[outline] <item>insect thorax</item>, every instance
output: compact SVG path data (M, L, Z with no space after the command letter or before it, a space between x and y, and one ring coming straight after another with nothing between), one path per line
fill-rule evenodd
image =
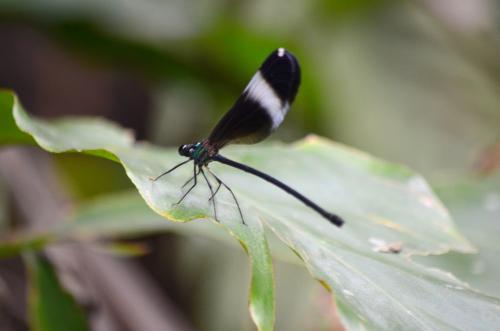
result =
M189 158L194 160L197 165L205 165L211 162L213 156L217 155L217 149L206 141L199 142L192 144L181 145L179 148L179 154L183 156L189 157Z

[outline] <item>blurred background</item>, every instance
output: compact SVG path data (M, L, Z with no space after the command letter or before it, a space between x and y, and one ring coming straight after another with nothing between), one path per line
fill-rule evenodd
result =
M54 0L38 1L0 0L0 86L14 89L28 112L48 118L77 115L105 117L135 131L136 138L169 147L201 140L234 102L265 57L276 48L285 47L295 54L301 63L303 79L297 99L285 122L271 139L293 142L312 132L369 152L388 161L403 163L424 175L434 187L472 178L489 178L500 164L500 0L413 0L403 1L381 0L265 0L246 1L118 0L98 1ZM54 258L62 279L89 314L94 330L254 330L247 312L248 261L241 247L194 235L138 231L127 240L149 252L133 258L108 257L105 263L96 254L86 257L85 272L92 275L83 280L73 274L75 261L71 254ZM4 149L0 172L0 231L45 225L40 219L50 222L80 204L134 189L120 165L105 160L77 154L49 155L34 149ZM341 330L331 296L300 267L276 261L277 310L277 330ZM0 330L27 330L25 272L20 259L0 260ZM41 194L26 211L21 202L39 187ZM93 294L87 289L100 287L109 291Z

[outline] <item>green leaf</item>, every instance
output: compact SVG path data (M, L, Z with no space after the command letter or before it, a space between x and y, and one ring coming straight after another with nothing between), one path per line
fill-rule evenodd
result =
M19 143L17 144L26 143L33 143L33 138L29 135L19 130L14 120L13 115L13 109L18 106L17 100L15 95L8 91L4 90L0 90L0 110L0 131L1 135L0 142L0 146L8 144Z
M47 259L41 257L33 254L25 254L25 260L29 275L29 305L30 325L32 330L39 331L81 331L90 330L86 320L85 315L82 310L75 301L62 287L52 266Z
M339 213L347 222L343 229L338 229L288 195L261 180L213 162L210 168L232 187L238 197L248 226L243 225L230 194L223 190L217 197L217 211L222 227L238 239L249 253L252 264L252 283L250 297L252 317L261 330L272 330L274 310L271 261L261 221L300 256L311 273L335 294L343 322L350 328L424 330L447 330L493 329L498 323L499 300L480 294L446 273L426 268L410 261L410 255L438 254L450 251L473 252L474 248L459 234L445 209L424 180L406 168L385 162L368 155L316 137L312 137L292 146L277 144L224 148L224 155L255 167L288 183L329 210ZM116 138L121 132L116 127L93 122L88 125L75 119L64 122L47 122L29 117L19 106L14 110L18 127L33 135L38 144L50 151L80 150L111 154L123 164L128 175L146 202L153 210L171 220L179 222L212 217L213 210L207 199L210 193L206 185L199 185L180 206L171 205L180 197L182 184L192 175L192 167L185 166L154 183L149 179L182 160L174 150L167 150ZM380 253L381 247L396 243L403 248L400 255ZM93 125L101 129L99 142L93 135ZM108 128L113 139L105 139ZM127 142L117 145L116 140Z
M15 96L13 96L14 100L12 107L14 119L17 125L22 131L30 134L35 139L36 143L47 150L55 153L72 151L81 152L103 157L111 160L118 161L112 150L132 146L134 139L132 133L119 127L113 123L101 119L91 118L80 118L76 121L69 119L60 119L51 123L29 117L23 109ZM0 91L0 98L6 98L5 94L9 95L10 93ZM7 129L14 131L11 127Z
M348 220L346 226L338 230L308 212L289 207L293 202L268 192L265 201L260 198L259 209L266 214L265 220L275 233L301 256L311 273L328 288L334 290L343 322L351 328L423 330L470 330L484 324L492 328L498 323L499 300L482 295L446 273L426 268L411 262L408 258L413 254L438 254L452 249L463 252L472 252L472 247L458 234L445 210L422 178L401 167L387 164L364 154L314 138L296 145L294 150L281 147L255 147L252 153L240 152L232 156L252 165L256 164L255 157L260 159L259 168L267 172L273 172L273 164L281 163L279 178L284 178L288 182L298 182L301 172L310 179L302 183L301 189L323 205L330 205ZM402 241L404 251L399 255L388 255L375 252L371 243L380 241L391 242ZM263 196L263 192L253 188L245 190L245 195L255 201ZM224 175L232 185L244 185L242 176L234 172L233 176ZM308 169L307 173L300 169Z
M216 240L234 244L234 240L229 239L222 227L214 227L213 224L206 222L192 222L180 224L176 222L166 222L164 218L153 212L145 203L143 199L138 196L137 192L128 191L115 194L111 194L96 198L82 205L76 210L74 218L71 222L66 223L54 230L61 235L83 240L95 239L100 237L125 238L130 238L148 234L163 232L174 232L184 234L192 234L204 236Z
M38 144L45 149L52 152L76 151L83 152L121 162L132 180L147 203L160 214L174 221L183 222L198 218L205 218L210 215L209 208L190 209L185 206L190 206L189 202L178 208L171 209L171 205L174 199L178 199L176 188L180 187L183 179L177 174L174 178L176 183L168 187L165 192L161 183L154 183L148 178L164 170L165 160L175 160L174 153L161 151L146 145L135 144L130 133L109 122L96 119L80 119L76 120L66 119L55 121L50 123L36 118L32 118L24 111L15 97L14 106L10 109L1 109L0 112L13 111L14 117L18 126L22 131L30 133ZM238 240L249 255L252 267L252 274L250 290L250 312L254 321L261 331L273 330L274 320L274 288L272 264L268 246L264 233L263 225L255 215L248 215L247 222L248 226L243 225L237 214L233 213L229 221L222 225L228 232ZM207 200L207 191L202 199ZM193 195L201 199L199 193ZM155 193L158 188L162 194ZM1 95L10 92L0 92ZM165 201L165 194L169 195Z
M437 190L440 196L446 203L460 228L478 248L478 254L470 255L451 253L439 256L422 257L418 261L426 265L442 268L452 272L475 288L494 296L500 297L499 281L500 277L500 265L498 261L500 254L500 244L498 237L500 230L500 175L479 179L470 179L462 182L439 186Z

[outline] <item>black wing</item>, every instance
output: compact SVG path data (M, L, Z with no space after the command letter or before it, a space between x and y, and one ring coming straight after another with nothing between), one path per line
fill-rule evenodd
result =
M245 143L249 144L258 142L264 139L280 125L288 111L297 93L300 82L300 68L298 62L294 56L281 47L268 56L231 109L225 114L212 131L208 139L209 143L218 148L218 149L229 143Z

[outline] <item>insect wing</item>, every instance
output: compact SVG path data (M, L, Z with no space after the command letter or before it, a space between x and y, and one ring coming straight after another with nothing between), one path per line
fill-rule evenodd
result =
M213 130L208 139L211 144L220 148L229 143L255 143L264 139L281 124L291 105L297 93L300 82L300 67L295 57L285 49L280 48L268 56L231 109L226 113Z

